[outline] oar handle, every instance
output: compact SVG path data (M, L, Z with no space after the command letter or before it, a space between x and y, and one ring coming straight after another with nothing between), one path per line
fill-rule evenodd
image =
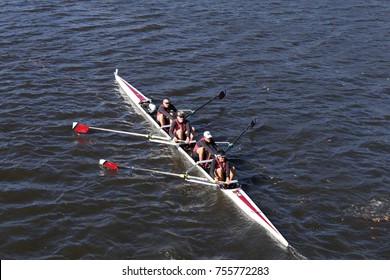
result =
M196 166L197 165L205 163L208 163L213 161L213 159L206 159L208 160L203 160L195 162Z
M217 187L221 187L225 185L226 185L226 183L221 181L217 183L216 183L212 181L206 180L199 180L204 178L186 178L185 180L189 182L191 182L201 184ZM237 180L233 180L232 179L231 184L237 184L238 182Z
M150 142L159 143L169 145L175 146L186 145L185 141L176 142L165 140L161 140L149 139ZM193 141L191 141L187 144L191 144L196 142L194 139Z

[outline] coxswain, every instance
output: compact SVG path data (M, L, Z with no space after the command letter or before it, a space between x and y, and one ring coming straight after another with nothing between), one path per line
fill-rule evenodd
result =
M202 138L198 140L193 150L194 157L195 159L199 158L199 161L211 159L211 156L215 155L218 149L218 146L212 137L211 133L209 131L205 131Z
M176 142L180 141L184 141L188 144L193 139L195 130L194 128L190 126L190 122L185 118L185 115L183 111L178 111L177 114L177 118L172 122L169 130L169 134L174 141Z
M229 185L234 176L235 171L235 167L231 165L229 160L228 160L224 151L222 150L218 150L211 164L209 173L212 178L214 178L214 182L217 183L221 181L225 183L227 185Z
M172 123L175 119L175 114L177 111L176 107L171 103L169 98L165 98L164 97L163 102L158 108L157 113L157 120L160 124L162 126L168 125Z

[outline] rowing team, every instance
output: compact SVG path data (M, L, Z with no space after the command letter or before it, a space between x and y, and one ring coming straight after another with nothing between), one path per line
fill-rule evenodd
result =
M216 183L221 181L228 185L230 184L235 172L235 167L230 162L226 156L226 154L223 150L219 149L217 144L209 131L205 131L202 138L197 141L193 150L192 155L195 161L205 161L209 160L213 157L210 165L210 169L209 173ZM168 133L174 142L184 142L188 144L192 142L194 137L195 131L194 127L191 126L183 111L178 111L175 106L171 103L169 98L164 98L162 103L157 110L157 120L163 128L169 127ZM201 166L206 167L207 163Z

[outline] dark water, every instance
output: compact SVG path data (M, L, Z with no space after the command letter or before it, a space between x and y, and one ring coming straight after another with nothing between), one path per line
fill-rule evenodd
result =
M390 54L390 3L385 1L174 1L2 1L0 5L0 93L0 179L0 258L5 259L372 259L390 259L390 213L390 155ZM106 174L98 166L98 159L105 158L128 165L182 172L184 163L174 148L152 145L142 139L99 132L79 137L71 132L71 122L76 121L108 128L148 133L151 127L126 101L115 88L113 73L118 67L120 75L157 102L168 95L178 107L195 109L224 88L227 92L226 99L212 103L191 119L198 131L211 130L218 140L233 140L253 117L260 124L242 138L231 154L244 189L288 240L294 249L287 251L281 248L257 225L246 219L220 192L174 179L142 173Z

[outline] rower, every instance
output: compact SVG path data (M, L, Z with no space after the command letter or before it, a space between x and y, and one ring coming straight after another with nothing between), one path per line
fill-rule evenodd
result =
M185 118L185 115L183 111L178 111L177 116L177 118L172 122L169 130L169 134L174 141L177 142L184 141L188 144L189 142L193 140L195 128L190 126L190 122Z
M212 137L211 133L209 131L205 131L202 138L198 140L193 150L193 157L195 161L200 160L198 161L206 160L210 159L211 156L215 155L218 149L218 146Z
M157 120L160 124L162 126L168 125L172 123L173 122L175 118L175 114L177 111L176 107L171 103L169 98L165 98L164 97L163 102L159 107L157 111Z
M229 185L234 176L235 171L235 167L231 165L229 160L228 160L224 151L222 150L218 150L211 164L210 169L210 173L209 171L210 176L214 178L214 182L217 183L221 181L225 183L227 185Z

